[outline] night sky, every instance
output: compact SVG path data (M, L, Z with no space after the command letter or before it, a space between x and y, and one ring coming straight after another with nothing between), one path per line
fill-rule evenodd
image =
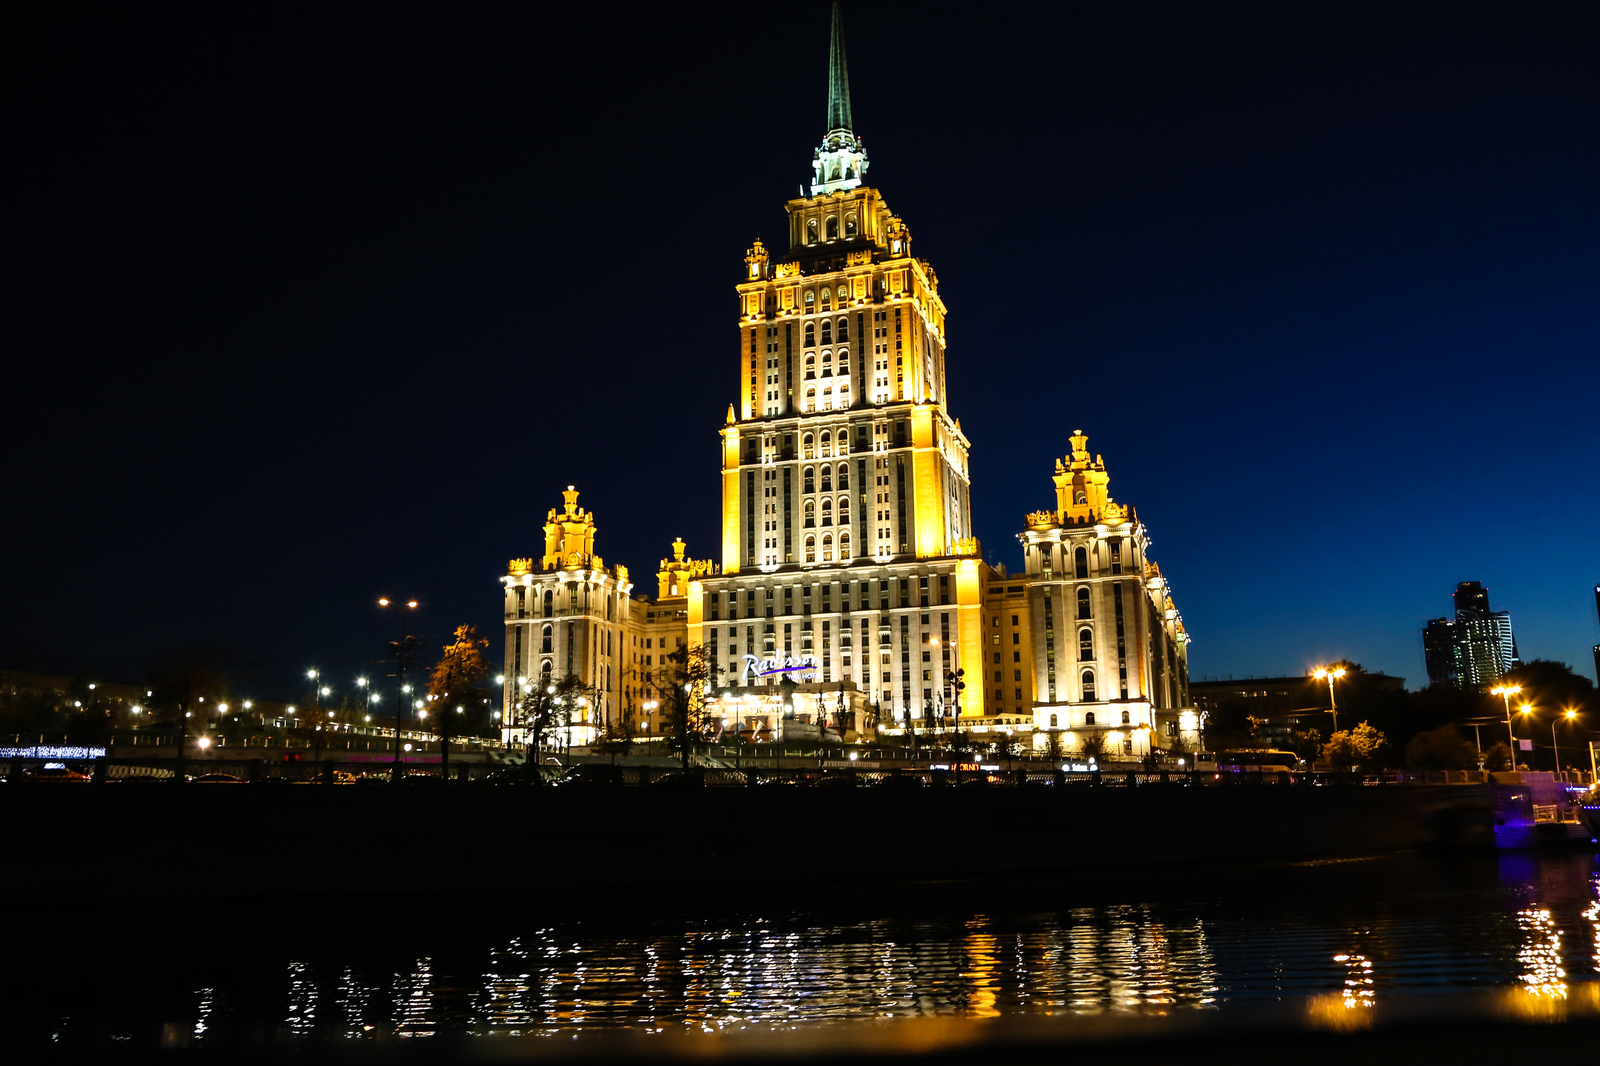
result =
M379 594L420 597L429 636L471 621L500 643L499 577L509 556L541 554L543 516L572 482L599 520L598 550L653 593L655 564L678 534L696 557L718 556L718 428L737 388L736 282L752 239L784 247L784 213L824 132L828 4L537 5L516 12L43 6L11 23L5 114L8 260L0 443L6 486L0 665L139 677L147 660L200 644L222 649L241 691L295 699L297 671L315 661L336 685L380 652L393 627L372 605ZM844 8L855 119L871 157L870 176L937 272L948 307L950 402L972 442L973 502L986 557L1016 567L1024 513L1052 504L1051 467L1079 426L1109 465L1113 497L1139 507L1192 638L1192 676L1285 674L1340 656L1425 684L1419 633L1461 580L1481 580L1512 618L1523 657L1559 658L1590 674L1600 562L1600 37L1592 4L916 5L854 2Z

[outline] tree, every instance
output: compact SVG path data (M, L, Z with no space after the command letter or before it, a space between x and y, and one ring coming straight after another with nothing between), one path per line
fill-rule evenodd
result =
M1064 751L1060 729L1051 729L1046 732L1044 749L1046 756L1052 760L1059 760L1063 757Z
M1376 759L1386 744L1386 737L1364 721L1353 729L1337 731L1321 749L1321 760L1336 767L1351 769L1365 767Z
M1485 770L1500 772L1513 770L1511 748L1504 742L1497 742L1484 752L1484 766Z
M1301 759L1309 763L1315 762L1319 756L1323 742L1320 731L1315 729L1292 732L1289 748Z
M612 763L615 764L617 753L626 754L631 748L636 732L634 719L628 713L620 713L614 717L601 720L597 725L596 741L590 745L592 751L610 755Z
M1255 736L1256 720L1249 715L1247 706L1242 700L1226 700L1206 716L1204 727L1205 746L1208 750L1217 751L1233 747L1248 747Z
M684 769L688 768L692 749L697 744L709 717L713 683L713 669L702 644L686 644L664 656L667 666L662 672L665 680L660 702L665 713L665 726L671 737L674 747L681 751Z
M1104 756L1106 745L1106 733L1096 731L1082 734L1080 740L1080 751L1086 759L1098 763Z
M1474 745L1467 741L1454 726L1446 725L1417 734L1404 747L1406 765L1410 768L1424 770L1455 770L1476 769L1478 765L1478 753Z
M482 683L489 673L490 665L482 651L490 644L471 624L456 627L453 643L445 646L440 660L433 670L428 687L429 701L434 704L435 728L441 740L441 769L447 781L450 736L463 732L479 732L488 723L481 721L486 703Z
M522 688L513 708L512 727L522 730L528 751L528 761L537 769L540 765L540 753L548 738L571 723L572 713L580 700L592 695L576 675L569 675L553 683L537 677ZM542 781L542 777L536 775L535 783Z

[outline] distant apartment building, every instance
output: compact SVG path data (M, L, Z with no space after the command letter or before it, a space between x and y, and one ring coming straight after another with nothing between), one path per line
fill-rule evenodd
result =
M1241 704L1248 715L1257 720L1254 736L1263 744L1282 747L1292 743L1295 733L1316 727L1326 730L1330 725L1327 683L1307 676L1259 677L1190 680L1188 688L1192 702L1203 715L1210 716L1229 703ZM1370 691L1404 691L1404 679L1377 672L1361 674L1362 684Z
M1426 669L1431 684L1447 685L1464 690L1495 682L1520 663L1508 612L1491 612L1487 591L1480 582L1461 582L1454 593L1455 615L1453 619L1441 618L1429 621L1422 634Z

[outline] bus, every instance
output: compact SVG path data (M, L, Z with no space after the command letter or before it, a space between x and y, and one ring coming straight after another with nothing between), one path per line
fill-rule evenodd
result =
M1301 762L1293 752L1263 749L1259 750L1237 750L1220 752L1217 757L1217 771L1226 772L1293 773L1298 771Z

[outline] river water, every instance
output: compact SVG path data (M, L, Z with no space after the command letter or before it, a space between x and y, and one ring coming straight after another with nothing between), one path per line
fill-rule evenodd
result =
M320 1042L402 1037L547 1034L566 1039L619 1028L665 1031L808 1027L856 1019L1240 1011L1253 1004L1337 996L1351 1006L1483 989L1523 989L1528 995L1561 998L1600 979L1600 878L1592 852L1452 858L1412 854L1359 860L1217 868L1183 866L1045 881L977 880L664 895L645 889L574 898L525 897L499 885L475 898L280 905L261 901L162 908L71 909L12 921L7 1031L25 1043L212 1047L240 1042Z

